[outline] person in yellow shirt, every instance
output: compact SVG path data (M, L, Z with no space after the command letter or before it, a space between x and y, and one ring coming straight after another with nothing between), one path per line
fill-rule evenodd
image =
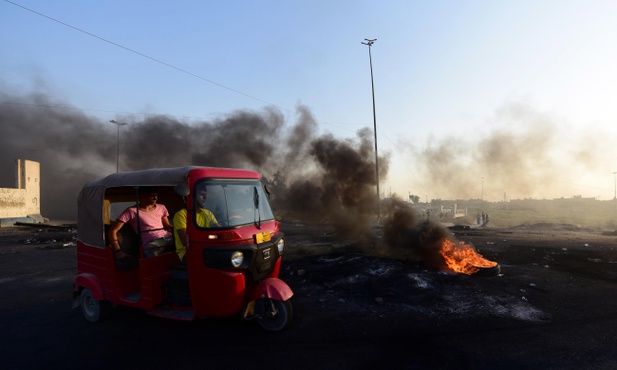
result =
M187 225L187 209L183 208L176 213L173 218L175 246L178 256L182 264L186 264L186 249L188 245L188 239L186 231ZM212 212L204 207L207 197L207 189L204 187L197 192L197 202L199 206L196 211L196 221L198 226L207 228L214 227L220 227L220 225Z

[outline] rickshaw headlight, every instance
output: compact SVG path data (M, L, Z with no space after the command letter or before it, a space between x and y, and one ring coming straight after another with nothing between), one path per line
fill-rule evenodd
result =
M243 262L244 258L244 256L242 252L240 251L236 251L232 253L231 258L230 260L233 267L236 268L241 266Z
M277 245L278 251L280 256L283 253L285 245L285 242L283 238L282 238L278 240Z

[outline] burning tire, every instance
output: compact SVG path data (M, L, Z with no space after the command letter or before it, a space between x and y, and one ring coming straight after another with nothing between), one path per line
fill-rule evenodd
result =
M498 264L492 267L478 267L478 271L474 273L474 275L485 276L496 276L500 274L500 265Z
M443 238L439 252L443 258L445 263L449 269L457 273L462 273L468 275L497 276L500 272L500 267L498 263L486 259L471 246L463 242L444 239Z

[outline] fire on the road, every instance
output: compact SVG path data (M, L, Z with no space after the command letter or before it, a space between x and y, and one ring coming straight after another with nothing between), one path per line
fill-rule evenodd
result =
M446 238L442 240L441 247L439 251L443 257L448 268L455 272L470 275L476 273L482 268L493 268L497 266L497 262L491 261L486 259L471 246L462 242L457 243L449 239Z

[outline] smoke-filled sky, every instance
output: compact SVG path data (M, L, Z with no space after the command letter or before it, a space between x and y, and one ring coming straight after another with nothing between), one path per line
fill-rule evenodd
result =
M238 110L209 121L193 122L189 123L166 116L152 116L121 127L120 148L118 152L118 128L78 110L57 109L52 107L60 103L41 93L18 97L0 89L0 99L12 99L15 103L6 105L0 112L0 121L4 134L0 138L0 173L5 174L0 186L13 187L15 161L9 158L26 158L41 162L41 211L45 217L72 219L76 216L76 196L85 182L114 173L117 166L123 171L195 165L254 169L260 172L268 182L280 181L274 195L279 204L292 211L307 204L312 208L311 218L350 219L357 225L360 216L375 214L375 168L372 133L369 129L359 130L354 137L339 139L330 134L317 134L317 125L310 111L304 106L298 106L292 122L286 122L283 113L272 107L258 111ZM388 156L380 156L381 174L385 178L388 172Z
M83 181L115 171L116 127L108 122L112 119L129 124L121 128L121 169L193 164L247 166L271 175L278 170L300 177L299 168L317 170L329 156L319 155L317 142L337 148L345 142L365 160L372 143L373 116L368 47L360 43L366 38L377 39L372 48L379 153L384 159L381 194L418 195L421 199L482 198L489 200L583 196L612 199L617 168L617 48L617 2L611 1L349 1L161 2L157 1L99 2L4 0L0 2L0 152L0 186L12 186L15 157L41 161L44 183L65 183L77 189ZM46 200L61 203L67 200L56 196ZM143 152L166 154L144 157Z

